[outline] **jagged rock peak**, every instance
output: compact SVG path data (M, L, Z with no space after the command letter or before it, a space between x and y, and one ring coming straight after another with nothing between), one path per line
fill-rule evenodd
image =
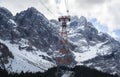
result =
M50 22L48 20L43 14L33 7L32 7L28 8L28 9L16 14L16 17L15 15L14 20L19 24L23 24L21 23L30 21L31 22L32 21L33 22L37 21L42 22L44 21L46 23ZM20 23L20 21L21 21L21 22Z
M82 21L87 22L87 21L86 17L82 16L80 18L81 23Z
M33 7L31 7L29 8L28 9L16 14L16 16L23 14L30 17L33 15L45 16L35 8Z
M71 16L71 20L73 21L77 21L78 20L78 16Z
M41 13L36 9L37 8L31 7L26 10L24 11L35 13Z
M12 17L13 16L11 12L7 9L3 7L0 7L0 14L5 16L8 17Z

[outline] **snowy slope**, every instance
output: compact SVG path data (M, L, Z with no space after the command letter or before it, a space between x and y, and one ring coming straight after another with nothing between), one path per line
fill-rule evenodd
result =
M55 64L49 61L43 59L40 55L51 57L49 56L44 52L38 51L34 51L30 52L23 50L19 50L19 46L16 44L12 44L8 41L6 41L0 40L0 42L6 45L12 53L14 57L14 59L9 59L9 63L5 65L6 69L12 72L19 72L24 71L25 72L29 71L32 72L30 71L34 72L41 71L42 72L48 69L49 68L53 67L54 65L55 67Z
M50 40L52 39L57 40L57 38L54 33L53 35L52 32L53 31L52 28L48 25L50 25L48 19L42 14L34 8L33 7L29 8L26 10L19 13L15 16L12 15L10 11L5 8L0 7L0 18L1 16L0 23L0 42L7 46L7 47L12 54L14 58L7 58L9 59L9 63L6 63L0 62L4 67L5 64L5 67L8 71L13 72L22 72L20 71L28 72L26 71L35 72L40 71L42 72L54 66L56 66L55 65L52 60L52 57L47 54L49 50L50 53L51 47L54 47L56 44L56 42ZM5 53L4 51L3 53ZM0 56L1 58L1 54Z
M99 43L94 46L91 46L87 47L83 46L82 49L80 46L79 50L83 50L82 51L84 50L84 52L72 52L75 54L76 58L75 58L78 63L86 61L90 59L94 58L100 54L101 55L106 55L107 53L107 55L111 53L110 51L109 53L110 46L106 46L102 48L100 48L102 45L106 43L107 42L102 42L104 43ZM78 43L80 43L79 41ZM79 45L78 44L78 46L79 46ZM77 49L77 50L78 50L79 49Z
M77 18L75 17L69 24L69 41L73 44L77 46L73 52L75 56L75 60L79 63L76 64L79 65L80 63L80 66L82 62L92 59L98 56L110 55L110 54L114 52L114 50L119 49L119 46L120 44L110 36L107 34L100 32L98 32L96 28L89 22L88 22L86 18L82 16L83 17Z
M75 60L78 62L77 65L85 65L89 67L94 68L101 71L110 73L115 74L119 74L120 76L120 69L119 65L120 63L120 59L118 58L120 58L119 54L120 56L120 43L109 35L105 33L99 32L98 31L91 23L87 21L85 17L82 16L81 18L77 18L73 19L69 25L69 31L70 29L69 36L69 41L75 45L77 46L73 52L75 56Z

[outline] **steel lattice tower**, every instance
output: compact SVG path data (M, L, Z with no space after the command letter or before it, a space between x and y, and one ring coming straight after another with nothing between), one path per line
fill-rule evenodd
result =
M68 56L69 51L68 38L67 24L67 22L71 21L70 20L70 17L68 16L62 16L58 18L59 22L61 22L61 29L60 36L61 34L60 45L59 52L61 55L61 56L57 58L58 64L58 65L63 66L65 66L69 64L70 60L69 55Z
M58 19L61 24L61 29L60 36L61 36L60 40L59 51L59 56L55 59L57 59L57 63L58 67L57 72L57 77L61 77L61 73L64 71L68 71L65 69L63 69L60 67L64 67L68 68L69 71L69 66L75 63L74 62L74 61L72 53L70 51L68 40L68 36L67 25L68 27L67 22L71 21L70 20L70 16L62 16L58 18Z

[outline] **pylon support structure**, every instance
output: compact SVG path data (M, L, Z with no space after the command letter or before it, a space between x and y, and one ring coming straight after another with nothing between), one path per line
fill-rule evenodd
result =
M69 64L69 60L70 60L68 56L69 51L68 38L67 24L67 22L71 21L70 20L70 16L62 16L58 18L58 19L61 24L61 32L60 33L61 37L60 42L60 47L59 45L60 49L59 47L59 52L61 55L61 56L57 58L58 65L60 66L64 66Z
M62 67L68 67L68 69L70 65L74 63L73 58L73 56L70 51L68 40L68 36L67 25L68 27L67 23L70 22L70 16L62 16L58 18L58 19L61 24L61 30L60 34L61 38L60 39L59 52L59 57L55 58L57 59L58 70L57 71L57 77L61 77L60 74L61 76L61 71L65 70L64 71L66 70L62 69L60 68Z

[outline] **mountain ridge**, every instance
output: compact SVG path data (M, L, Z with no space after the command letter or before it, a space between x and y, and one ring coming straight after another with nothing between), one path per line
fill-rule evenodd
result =
M1 23L0 24L0 42L6 45L9 49L12 54L13 54L14 58L15 59L10 58L10 63L4 65L9 71L15 70L12 72L19 72L26 68L25 72L26 71L30 71L33 69L34 72L41 70L42 71L46 70L49 68L56 66L55 62L55 58L52 57L58 56L57 55L59 47L59 41L60 37L59 34L60 24L58 21L54 20L49 21L45 16L35 9L36 8L31 7L26 10L19 13L15 16L9 17L11 16L9 13L8 17L4 16L2 11L0 11L0 22L3 22ZM99 65L94 65L95 62L96 64L96 61L91 61L92 59L96 59L96 57L100 57L100 59L107 55L110 55L114 53L118 58L115 58L116 64L113 72L109 71L109 73L111 73L115 72L119 73L119 71L114 70L117 69L118 69L119 64L117 64L119 60L119 57L117 54L119 54L120 49L119 47L120 43L118 42L113 38L107 34L100 32L89 22L87 20L84 16L79 17L81 18L75 17L70 18L72 19L70 23L68 24L69 36L69 40L71 51L73 52L73 56L75 56L75 60L77 61L77 65L81 65L81 64L85 65L89 65L91 62L91 66L95 67L99 67L98 66L102 67L102 65L106 66L106 61L102 60L103 63L101 66ZM108 65L107 67L104 67L104 72L107 72L108 69L105 68L107 68L112 65ZM18 61L21 61L25 63L25 64L29 66L27 67L23 64L22 64ZM15 63L18 64L17 68L14 68ZM104 58L107 60L111 61L113 61L108 58ZM31 70L29 67L30 65L32 68ZM17 69L22 68L19 70ZM112 71L112 68L109 69L110 70L111 69ZM114 62L113 65L114 67ZM51 65L46 65L49 64ZM20 67L19 65L20 63Z

